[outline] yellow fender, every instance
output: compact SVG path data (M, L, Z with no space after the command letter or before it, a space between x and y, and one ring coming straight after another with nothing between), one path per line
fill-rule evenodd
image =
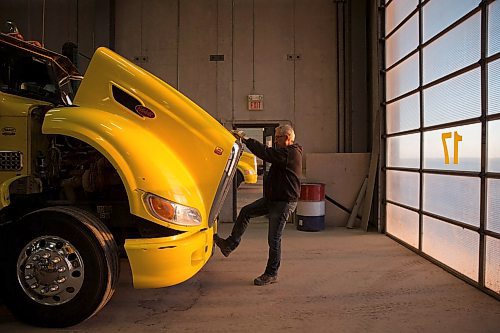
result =
M211 202L206 202L197 187L193 178L176 155L169 148L162 139L155 136L143 124L131 121L118 115L101 110L81 107L77 108L62 108L50 110L47 114L42 129L45 134L58 134L73 137L87 143L97 149L102 155L106 157L118 172L127 192L131 213L149 220L154 218L148 211L143 202L142 197L146 191L182 204L197 208L202 215L203 220L206 220L207 204L209 210ZM172 227L167 222L157 219L157 223ZM175 229L181 229L176 224Z
M148 192L175 202L198 209L202 217L202 227L207 225L207 219L232 148L236 139L216 120L189 99L163 81L110 50L102 47L97 49L85 74L74 101L75 106L52 109L46 114L42 129L43 133L67 135L86 142L102 153L118 171L126 188L130 204L131 213L163 225L180 230L193 230L188 227L183 227L162 221L149 214L142 200L144 193ZM154 115L149 118L137 113L134 107L138 105L147 109ZM132 105L127 105L116 94L117 90L131 100Z

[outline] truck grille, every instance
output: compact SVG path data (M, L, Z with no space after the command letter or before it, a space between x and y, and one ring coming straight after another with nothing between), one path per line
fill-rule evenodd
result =
M22 153L18 151L0 151L0 171L18 171L22 169L23 168L22 161Z
M232 150L225 167L223 176L220 183L213 203L210 212L208 224L211 226L214 224L215 220L220 212L222 205L231 185L233 184L232 180L235 174L237 167L238 162L242 154L241 143L235 142L233 146Z

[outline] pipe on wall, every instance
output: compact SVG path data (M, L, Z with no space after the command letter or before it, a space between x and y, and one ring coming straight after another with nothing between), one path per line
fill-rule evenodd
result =
M47 1L43 0L42 11L42 40L41 42L42 46L45 46L45 20L46 6L46 2Z
M349 82L349 71L345 68L349 68L348 61L348 53L350 48L348 46L348 3L344 0L335 0L337 7L337 71L338 75L337 80L338 122L338 126L337 130L338 136L337 143L338 141L337 152L341 153L345 152L349 152L350 140L350 135L349 130L350 126L349 107L348 108L350 95L348 92Z

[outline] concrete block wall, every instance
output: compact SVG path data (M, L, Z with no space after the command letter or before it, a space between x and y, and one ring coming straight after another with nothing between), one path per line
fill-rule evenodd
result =
M306 177L309 182L317 182L325 184L325 194L332 198L343 206L351 210L353 207L364 180L368 176L368 172L370 161L370 153L311 153L306 155L308 165ZM325 201L325 224L327 227L336 226L345 226L350 215L332 203ZM358 213L361 217L363 204L361 204ZM361 220L357 220L354 226L359 226Z
M217 1L195 0L173 0L169 1L149 0L123 0L116 3L116 51L147 69L184 93L229 128L235 122L290 122L296 127L297 139L308 152L331 152L337 149L337 81L335 5L331 0L221 0ZM264 94L264 111L247 111L247 94ZM224 55L224 61L210 61L210 55ZM290 61L289 55L301 57Z

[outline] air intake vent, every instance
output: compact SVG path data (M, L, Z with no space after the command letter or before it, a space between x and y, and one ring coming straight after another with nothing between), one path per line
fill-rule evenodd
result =
M0 171L18 171L22 169L22 153L18 151L0 151Z
M113 85L112 87L112 91L113 97L116 101L131 111L135 113L141 115L136 111L136 106L141 105L142 105L140 101L135 98L119 88Z

